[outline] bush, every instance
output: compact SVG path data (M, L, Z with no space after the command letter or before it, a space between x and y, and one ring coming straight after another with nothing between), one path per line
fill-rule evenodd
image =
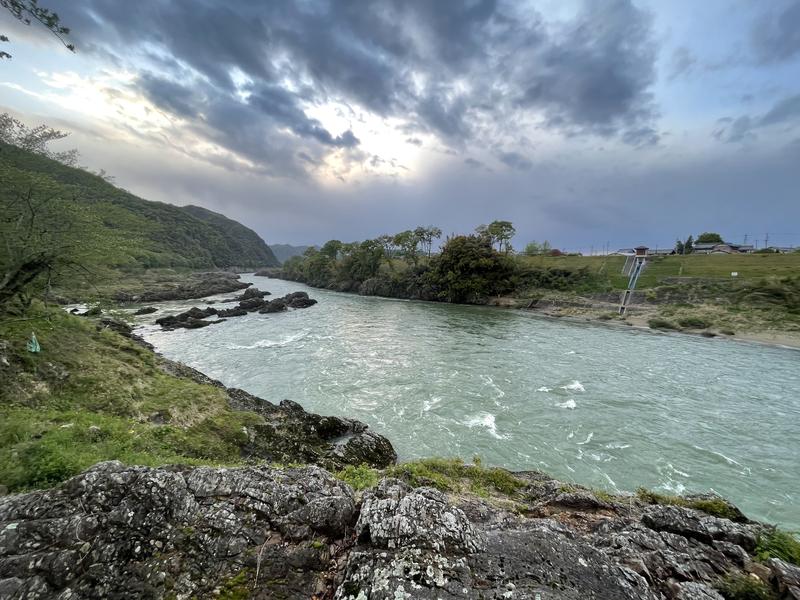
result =
M346 483L356 490L361 490L374 487L379 482L379 475L377 471L364 464L358 466L348 465L343 469L335 473L335 477Z
M771 558L776 558L796 565L800 565L800 542L792 533L786 532L776 528L768 533L764 534L759 537L756 549L756 555L759 560L765 561Z
M679 327L673 323L664 319L658 318L653 318L648 321L648 326L652 329L679 330Z
M711 322L699 317L686 317L679 319L678 324L682 327L693 329L704 329L709 328L712 324Z
M730 575L718 583L717 588L718 590L726 600L777 600L777 596L775 596L767 585L759 579L745 574Z

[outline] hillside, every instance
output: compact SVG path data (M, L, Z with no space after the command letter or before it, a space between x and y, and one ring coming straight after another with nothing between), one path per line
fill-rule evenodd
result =
M270 247L276 258L281 264L290 258L296 256L302 256L311 246L306 245L296 246L288 244L272 244Z
M221 215L196 207L179 207L164 203L145 200L117 187L100 177L9 145L0 144L0 204L4 214L28 217L35 206L37 222L50 222L59 226L40 228L37 244L57 244L61 252L75 253L73 262L86 269L98 272L104 268L135 271L144 268L209 268L275 266L277 261L267 245L251 230ZM8 221L3 226L5 235L14 224Z
M279 262L272 250L257 233L238 222L228 218L223 215L198 206L188 205L181 208L196 218L211 226L217 231L222 233L232 253L233 261L226 266L278 266Z

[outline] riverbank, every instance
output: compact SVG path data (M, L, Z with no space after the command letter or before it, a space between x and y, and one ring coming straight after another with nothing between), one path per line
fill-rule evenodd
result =
M159 356L132 334L129 326L111 316L79 317L35 303L23 317L0 319L0 483L6 490L17 491L56 484L99 461L118 460L131 464L159 465L176 462L193 465L235 465L266 461L282 463L312 463L334 468L376 460L379 467L392 463L396 456L389 442L356 420L311 414L287 399L277 405L237 389L229 388L184 365ZM34 354L25 349L33 330L42 350Z
M693 282L682 285L674 284L635 292L624 317L619 315L619 293L614 292L586 295L542 289L534 290L523 296L492 296L470 304L529 311L550 318L569 318L610 325L617 324L658 331L667 331L757 343L787 348L800 349L800 319L794 311L780 305L780 300L757 305L734 305L730 303L730 293L715 286L710 287ZM432 297L420 297L415 293L388 286L373 284L366 286L314 286L279 269L267 269L260 272L261 276L303 283L311 287L361 295L438 302Z

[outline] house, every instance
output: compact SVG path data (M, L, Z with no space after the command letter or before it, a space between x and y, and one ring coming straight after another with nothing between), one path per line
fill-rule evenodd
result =
M721 243L698 243L693 245L693 253L698 254L727 254L748 253L752 253L755 248L751 245L737 244L726 242Z

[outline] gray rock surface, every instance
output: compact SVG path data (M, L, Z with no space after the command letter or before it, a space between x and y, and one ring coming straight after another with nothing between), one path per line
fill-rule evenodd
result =
M589 502L590 490L566 486L539 473L517 474L528 483L512 503L508 499L453 495L388 478L359 496L320 467L278 470L267 466L232 469L172 467L131 467L105 462L51 490L0 497L0 598L306 598L348 600L416 599L647 600L721 600L716 586L725 575L761 576L779 598L797 598L800 568L772 558L767 564L754 563L746 548L764 527L756 523L735 523L683 507L647 505L635 499ZM316 421L316 426L333 431L341 426L334 421ZM288 402L280 408L290 415L303 409Z

